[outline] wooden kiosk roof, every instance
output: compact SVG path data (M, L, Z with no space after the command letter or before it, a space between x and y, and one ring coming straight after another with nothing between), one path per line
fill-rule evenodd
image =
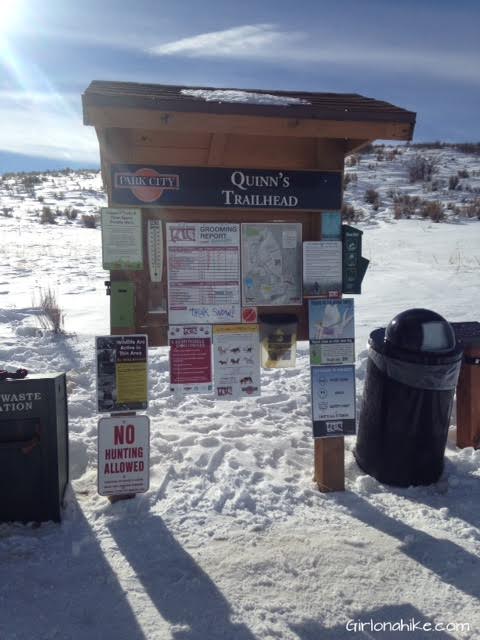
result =
M170 131L181 130L216 133L241 133L247 135L264 135L324 138L338 138L368 141L377 139L412 140L416 114L386 102L354 94L261 90L146 84L123 82L93 81L83 95L84 123L100 128L116 127L120 128L163 129L166 125ZM196 91L238 92L277 97L279 103L240 102L217 99L209 100L184 93L191 90ZM281 99L292 98L297 101L292 104L282 104ZM355 146L351 144L345 146L347 154Z

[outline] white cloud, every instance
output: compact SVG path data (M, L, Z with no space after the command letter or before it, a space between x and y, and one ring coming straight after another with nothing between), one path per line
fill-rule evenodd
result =
M287 47L304 39L305 34L298 32L281 32L274 25L264 24L258 25L246 25L229 29L222 31L210 32L160 45L151 48L150 52L157 55L181 55L189 57L219 57L242 58L274 58L282 47Z
M83 126L81 113L59 108L59 96L39 93L33 94L18 92L0 92L0 150L9 152L89 163L99 163L99 148L93 127Z
M357 41L349 39L346 43L339 39L311 33L297 31L289 32L270 24L240 26L221 31L210 32L161 44L149 49L150 53L160 56L239 59L276 62L285 65L297 64L308 65L319 65L323 64L349 66L357 72L360 67L370 70L388 71L415 74L423 74L436 77L480 83L480 74L470 55L456 53L446 50L419 49L377 46L363 37Z

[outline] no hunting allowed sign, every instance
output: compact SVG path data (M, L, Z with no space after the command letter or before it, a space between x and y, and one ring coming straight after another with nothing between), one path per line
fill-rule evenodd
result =
M116 416L101 418L98 425L98 493L103 496L118 495L147 492L149 485L149 417L142 415L132 415L130 416Z

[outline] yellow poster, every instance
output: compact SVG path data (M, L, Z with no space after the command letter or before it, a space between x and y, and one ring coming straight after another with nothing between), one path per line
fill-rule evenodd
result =
M122 404L131 403L143 403L147 401L147 366L146 362L122 362L116 364L117 402Z

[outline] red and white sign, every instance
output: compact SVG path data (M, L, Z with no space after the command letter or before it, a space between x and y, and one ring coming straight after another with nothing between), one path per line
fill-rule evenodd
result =
M210 325L175 325L169 327L169 337L170 355L169 359L170 367L170 390L176 393L184 394L197 393L211 393L213 388L212 373L212 333Z
M257 323L258 321L258 316L257 307L243 307L242 310L242 322L245 323Z
M146 492L149 487L149 417L142 415L133 415L131 416L119 416L100 418L98 426L98 493L104 496L129 494Z

